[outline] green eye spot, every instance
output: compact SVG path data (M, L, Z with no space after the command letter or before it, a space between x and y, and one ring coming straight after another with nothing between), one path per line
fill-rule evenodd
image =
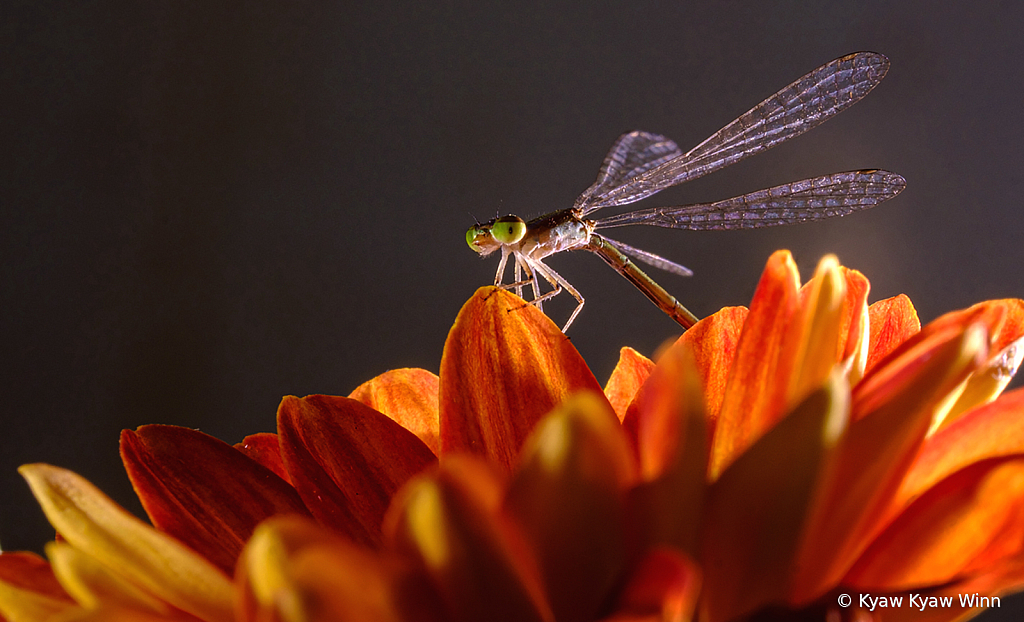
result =
M520 218L514 215L511 215L496 219L491 228L491 234L497 242L504 244L512 244L518 242L525 236L527 228L525 222Z

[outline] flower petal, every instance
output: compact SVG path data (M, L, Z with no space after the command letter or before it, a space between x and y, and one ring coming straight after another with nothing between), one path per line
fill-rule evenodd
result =
M626 569L625 489L635 481L636 469L633 456L619 423L602 395L581 391L539 422L523 448L519 466L513 476L505 501L505 509L524 533L526 543L532 545L556 620L569 622L591 620L602 605L606 605L612 587L622 579Z
M971 408L983 404L997 396L1009 381L1017 369L1012 360L1020 357L1015 344L1024 336L1024 301L1016 299L1005 299L982 302L965 309L945 314L924 327L921 333L928 334L956 326L966 326L971 323L978 323L987 327L989 338L989 351L995 353L988 366L983 367L961 387L961 394L947 404L947 409L937 414L931 429L932 433Z
M868 548L844 579L844 583L863 589L887 589L892 591L924 585L937 585L990 568L1024 549L1024 457L1015 457L979 463L957 472L936 485L909 506Z
M0 616L11 621L26 620L42 620L75 607L74 602L57 581L49 564L36 554L27 552L2 552L0 556Z
M122 460L134 488L154 526L190 546L227 573L233 572L238 555L258 523L271 515L290 512L309 514L293 487L227 443L196 430L169 425L144 425L136 431L124 430L121 435L120 449Z
M257 433L244 437L240 443L236 443L234 447L250 458L269 469L279 477L290 484L291 480L284 466L280 451L278 436L273 433Z
M343 397L314 395L303 398L285 397L278 410L278 425L281 450L285 465L297 490L308 508L321 523L344 533L357 542L374 546L379 545L381 521L394 493L412 476L435 463L436 457L422 441L391 419L355 400Z
M798 324L791 326L780 356L780 371L789 377L789 386L784 404L795 404L821 385L836 364L843 360L846 340L849 335L848 317L845 309L847 301L846 280L835 255L827 255L820 261L815 274L801 292L801 316ZM789 371L783 371L782 365L789 365Z
M695 556L706 486L708 436L702 400L700 373L691 355L690 344L679 339L660 359L658 365L633 402L624 423L624 428L638 456L642 482L630 492L636 530L645 536L646 544L668 544Z
M1024 453L1024 387L1004 394L996 401L968 413L925 440L892 505L891 514L902 510L910 501L953 473L974 463L989 459Z
M630 403L641 386L650 374L655 365L652 361L630 347L622 347L620 351L620 357L604 389L605 394L615 413L621 421L625 415Z
M915 307L906 295L901 294L892 298L878 301L869 306L870 343L865 372L869 371L881 360L903 343L920 331L921 325Z
M27 481L52 525L71 545L94 558L108 568L124 575L141 588L174 606L210 622L232 620L232 589L229 579L217 568L176 540L151 528L126 512L88 482L72 472L45 464L33 464L20 467L19 471Z
M500 515L502 484L489 463L464 455L449 455L434 474L418 476L399 492L385 522L385 532L394 549L419 561L439 590L452 618L456 620L549 621L553 618L545 602L536 571L531 569L527 551L516 540Z
M998 397L1014 377L1024 357L1024 336L1013 342L990 358L986 364L969 378L960 396L950 409L945 418L938 427L950 425L966 412L989 403Z
M236 580L239 596L238 621L291 620L363 620L405 622L440 621L440 604L422 575L415 575L410 568L390 555L383 555L360 547L327 531L311 521L295 516L284 516L270 519L258 528L241 556Z
M700 570L688 557L668 547L658 547L649 552L634 571L620 598L615 614L602 622L688 622L692 620L700 591Z
M705 515L701 563L704 578L701 618L712 622L731 620L769 604L784 600L796 558L805 516L809 513L819 483L821 467L847 425L849 413L849 391L843 374L832 374L823 387L813 393L734 461L712 485Z
M439 381L437 376L426 370L415 368L406 368L388 371L360 385L348 396L386 415L417 436L428 446L436 456L439 452L439 420L438 403Z
M709 469L710 478L714 480L739 455L777 421L784 411L789 377L781 375L790 370L779 362L780 350L792 317L799 308L799 277L796 266L788 251L777 251L769 258L751 303L750 312L745 322L725 391L720 413L715 426Z
M62 584L78 604L88 609L95 609L101 606L121 606L136 611L147 611L158 614L167 614L172 610L167 604L154 597L130 582L127 578L105 567L96 559L64 542L51 542L46 545L46 553L51 562L55 575L59 577Z
M840 352L837 360L845 361L849 369L849 380L852 387L863 377L867 362L870 344L870 323L867 299L870 289L870 284L866 277L858 271L839 266L845 282L846 294L844 298L839 340Z
M981 323L988 329L990 350L994 352L1000 351L1024 335L1024 300L1016 299L987 300L964 309L944 314L924 327L922 331L928 333L942 330L949 326L965 326L972 323Z
M700 321L681 336L678 341L688 344L702 382L706 413L708 420L708 433L710 438L714 431L714 427L720 413L725 394L727 381L731 370L742 330L749 313L746 307L726 307Z
M575 392L586 389L601 391L600 386L568 338L540 311L504 290L488 287L479 289L461 310L448 336L441 363L440 404L441 452L464 451L486 456L511 473L521 445L538 420Z
M915 337L909 346L876 367L853 389L850 427L830 458L825 484L806 528L797 577L791 595L793 604L804 605L835 585L885 523L884 510L889 505L923 440L934 413L957 386L984 360L987 338L984 327L971 325L967 330L954 326L942 332Z

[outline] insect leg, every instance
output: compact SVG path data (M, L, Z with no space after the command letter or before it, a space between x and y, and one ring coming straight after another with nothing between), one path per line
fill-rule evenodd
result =
M573 296L577 301L578 305L575 309L562 329L564 334L582 309L585 301L581 294L569 283L555 271L538 259L528 260L535 272L539 272L555 289L534 302L547 299L561 292L563 288Z

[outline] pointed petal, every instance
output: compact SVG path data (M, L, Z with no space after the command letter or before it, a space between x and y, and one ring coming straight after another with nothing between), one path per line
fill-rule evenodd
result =
M742 330L749 313L746 307L726 307L703 319L683 334L678 341L688 344L701 378L708 422L708 433L710 439L721 409L725 394L727 381L731 370Z
M1014 377L1024 357L1024 338L1020 338L992 356L986 364L969 378L963 391L939 427L951 425L966 412L989 403L998 397Z
M853 391L850 427L829 460L826 482L807 526L790 602L802 606L834 586L884 524L883 512L890 502L919 448L935 411L952 391L984 360L987 337L982 326L972 326L965 331L958 327L912 340L913 344L898 356L891 356L873 370Z
M700 570L688 557L668 547L658 547L650 551L637 567L624 589L614 615L601 622L688 622L692 620L700 591Z
M951 474L974 463L989 459L1024 453L1024 387L1007 393L994 402L970 412L926 439L892 504L889 515L902 510L908 503Z
M407 622L440 621L440 605L422 576L417 576L391 555L375 553L334 535L310 521L296 516L270 518L258 528L241 556L236 581L239 597L238 620L355 620Z
M727 384L720 413L715 426L709 471L712 481L730 463L776 422L783 412L789 378L785 374L791 369L780 362L780 350L791 319L799 308L799 276L789 251L777 251L769 259L755 293L745 322Z
M921 325L915 307L906 295L901 294L895 297L878 301L869 306L870 344L865 373L870 370L899 346L920 331Z
M531 305L524 306L522 300L503 290L489 287L479 289L460 311L446 342L441 364L440 402L441 452L464 451L486 456L511 473L521 445L537 421L576 391L587 389L601 391L600 386L572 344L546 316Z
M634 400L624 423L624 428L639 459L642 483L630 490L632 517L635 532L644 536L643 545L668 544L695 557L705 494L708 453L708 438L702 398L700 373L695 364L688 343L679 339L660 359L657 367Z
M240 443L236 443L233 447L270 470L283 480L291 484L290 477L286 470L281 456L278 438L275 433L257 433L244 437Z
M1024 301L1016 299L1006 299L981 302L966 309L947 313L922 328L923 335L977 322L987 328L989 337L989 351L995 353L989 366L979 369L980 378L971 377L961 388L962 394L951 399L944 410L938 413L930 431L934 432L964 412L993 398L1009 380L1015 369L1010 369L1013 359L1019 357L1014 344L1024 336Z
M410 432L389 418L357 401L343 397L314 395L303 398L285 397L278 410L278 427L282 457L296 489L311 512L321 523L344 533L357 542L374 546L379 545L381 521L393 495L409 478L435 463L436 458L426 445Z
M850 327L842 324L848 320L845 308L847 300L846 280L835 255L827 255L819 262L815 275L801 292L801 317L799 323L790 327L790 337L785 339L780 359L790 366L788 371L782 372L790 379L785 401L786 405L797 403L822 384L836 364L842 360ZM787 353L792 348L793 354Z
M25 620L44 620L51 616L75 607L74 603L57 581L48 563L36 554L27 552L2 552L0 556L0 616L12 621Z
M348 396L386 415L420 438L436 456L439 452L439 420L438 403L439 381L437 376L426 370L415 368L405 368L386 372L360 385Z
M505 509L521 528L536 557L555 617L564 622L591 620L608 599L612 587L620 582L626 570L625 490L636 479L636 469L632 453L617 419L605 400L597 393L581 392L565 402L539 423L525 444L505 500Z
M46 545L46 553L51 562L54 572L60 579L61 583L80 605L88 609L95 609L103 605L110 606L118 605L137 611L147 611L159 614L167 614L172 610L168 605L131 583L128 579L105 567L95 559L65 542L51 542Z
M227 573L232 572L241 549L259 522L274 514L290 512L308 514L295 489L268 470L226 443L196 430L169 425L145 425L134 431L122 431L120 446L122 460L137 495L155 527L187 544Z
M821 466L846 427L849 413L849 391L843 374L831 375L823 387L813 393L730 465L712 485L707 503L701 562L704 578L701 619L713 622L732 620L766 605L785 600L804 522L819 484Z
M870 289L870 284L866 277L858 271L840 266L845 282L846 295L843 304L843 312L840 328L840 351L839 360L844 361L849 370L848 375L851 387L863 377L867 363L870 345L870 321L867 300Z
M544 601L535 570L529 568L528 551L514 539L499 515L502 487L499 476L492 472L491 464L465 455L450 455L445 458L437 472L415 478L397 496L385 522L385 531L394 549L419 561L437 587L453 619L458 620L531 621L554 620Z
M980 302L966 309L946 313L924 327L921 331L926 333L943 330L950 326L966 326L972 323L982 323L988 330L990 351L999 352L1024 335L1024 300L1016 299L1002 299Z
M229 579L213 565L174 539L151 528L126 512L88 482L72 472L45 464L24 465L18 470L28 483L52 525L71 545L94 558L108 568L123 574L149 593L206 621L227 621L232 619L232 589Z
M862 589L887 589L893 591L924 585L940 585L962 577L992 569L1001 563L1024 555L1024 457L1016 456L972 465L943 480L911 504L869 547L843 581Z
M607 398L617 416L621 421L636 393L650 374L655 365L651 360L645 357L630 347L622 347L620 351L620 357L604 389Z

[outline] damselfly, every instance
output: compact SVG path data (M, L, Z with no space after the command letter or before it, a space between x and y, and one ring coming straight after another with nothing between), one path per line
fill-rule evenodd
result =
M831 218L868 208L897 195L906 185L899 174L877 169L837 173L785 184L712 203L643 209L595 220L585 218L599 209L633 203L673 185L703 176L805 132L858 101L879 83L890 65L887 58L874 52L860 52L839 58L816 69L771 96L686 153L665 136L638 131L622 135L607 154L596 181L577 198L573 207L525 221L513 214L470 227L466 240L473 250L484 256L502 250L494 285L514 290L521 296L524 285L532 285L534 305L542 309L542 303L565 290L579 302L562 330L566 331L583 308L584 298L570 283L544 263L545 258L561 251L584 250L594 252L647 296L650 300L687 330L699 320L633 263L631 258L677 275L690 276L691 270L665 258L599 235L596 230L631 225L643 225L694 230L719 230L757 228ZM510 256L514 258L515 282L502 286L503 274ZM538 276L543 277L554 289L542 295Z

